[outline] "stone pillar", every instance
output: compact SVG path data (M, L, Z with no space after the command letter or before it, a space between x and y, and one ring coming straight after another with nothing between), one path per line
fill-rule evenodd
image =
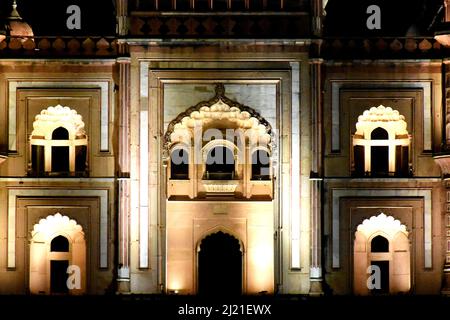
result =
M118 178L118 275L117 279L118 283L118 292L130 292L130 228L129 224L130 220L130 68L131 58L122 57L117 59L119 67L119 125L118 158L118 168L117 172Z
M311 115L312 139L311 143L312 151L311 178L310 176L311 190L311 252L310 275L310 295L323 295L322 284L322 258L321 243L322 205L323 171L323 120L322 97L322 77L321 72L323 59L311 59L310 64L311 98Z
M442 220L444 221L445 231L443 238L445 242L445 252L446 252L445 256L443 272L443 277L441 293L448 296L450 295L450 254L449 250L450 238L450 180L445 178L444 183L446 188L445 197L445 208L442 210L443 214Z
M117 35L122 36L126 36L128 33L129 25L128 18L127 14L128 0L116 0L116 31Z

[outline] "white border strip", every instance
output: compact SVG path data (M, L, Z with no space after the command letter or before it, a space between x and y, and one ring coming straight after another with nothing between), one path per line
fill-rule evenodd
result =
M421 197L425 199L424 210L424 264L425 268L432 268L432 196L432 192L430 189L420 190L409 190L401 189L391 190L369 189L331 189L332 195L332 264L333 268L340 268L340 254L339 250L340 244L340 198L345 197Z
M424 151L428 151L432 150L432 126L431 122L432 118L432 96L431 89L432 80L412 81L404 81L382 80L375 82L368 82L362 79L363 80L340 81L331 80L332 84L331 100L331 112L332 134L331 140L332 142L332 151L340 151L340 89L347 89L359 88L370 89L377 89L385 87L394 88L419 88L423 89L423 105L424 109L423 120L423 147Z
M100 151L106 152L109 151L109 114L110 92L110 81L87 81L81 80L77 82L57 81L8 81L9 85L9 119L8 123L9 141L9 151L17 151L17 143L16 138L17 134L16 129L17 117L16 119L17 109L17 88L76 88L97 87L101 89L101 101L100 130L101 134Z
M139 186L140 190L139 197L139 268L149 268L149 188L149 127L148 100L149 84L148 80L149 74L149 62L140 62L140 110L139 153Z
M290 63L292 70L292 85L291 128L291 187L291 267L293 269L301 269L301 248L300 244L301 230L300 189L300 66L299 62L292 62Z
M108 268L108 190L88 189L59 190L51 189L8 189L8 242L7 268L16 268L16 203L17 197L41 196L68 197L91 197L93 196L100 197L100 268Z

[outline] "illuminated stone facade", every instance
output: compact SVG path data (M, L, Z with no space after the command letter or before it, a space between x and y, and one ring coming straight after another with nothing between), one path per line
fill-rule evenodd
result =
M0 294L102 294L106 292L146 294L343 294L376 294L367 284L369 266L376 265L381 271L384 294L437 294L448 292L450 263L450 200L448 152L448 93L450 74L443 50L434 38L386 40L385 50L375 41L363 55L358 49L360 43L322 37L323 2L317 1L279 1L277 7L254 9L251 1L242 1L245 7L209 16L202 12L146 6L135 1L117 1L117 35L110 37L47 38L36 35L4 36L0 48L0 72L0 200ZM70 277L80 272L79 286L64 290L65 268L72 266ZM169 9L171 15L156 14ZM211 159L230 160L218 164Z

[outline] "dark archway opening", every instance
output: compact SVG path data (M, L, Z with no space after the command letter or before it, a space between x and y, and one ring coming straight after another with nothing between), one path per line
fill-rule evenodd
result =
M67 269L69 265L69 260L50 260L50 290L52 294L61 294L68 293L67 278L68 278Z
M255 151L252 155L252 180L269 180L270 178L270 158L268 152L267 152L263 150L257 150L259 151Z
M60 173L64 172L69 173L69 146L52 146L52 159L51 164L52 168L52 172L56 172ZM53 131L52 136L52 140L69 140L69 135L68 130L62 127L58 127Z
M377 284L380 286L375 286L372 290L371 288L371 293L375 295L380 294L388 294L390 289L389 288L389 261L371 261L372 268L376 272L372 275L379 278L380 276L379 281Z
M371 242L371 252L376 253L385 252L389 252L389 241L384 237L379 235L375 237L374 237Z
M218 232L208 236L201 242L198 260L198 294L206 296L237 296L242 294L242 255L239 240L228 234L222 232Z
M44 146L38 145L33 145L31 146L32 150L32 174L38 176L44 175L45 169L44 150Z
M67 278L68 278L67 269L69 265L69 260L50 260L50 288L52 294L61 294L68 293ZM50 252L69 252L69 242L67 238L61 235L59 235L52 239L50 246Z
M233 151L226 147L218 146L211 149L208 153L206 161L206 180L229 180L234 179L235 166L234 157Z
M56 237L51 241L51 252L69 252L69 242L67 238L63 236L60 235Z
M371 176L389 176L389 146L371 146ZM372 131L371 136L371 140L388 140L388 133L384 128L378 127Z
M189 179L189 155L187 151L183 149L176 149L172 151L171 156L171 161L170 170L171 172L170 177L172 179L181 180L185 180Z

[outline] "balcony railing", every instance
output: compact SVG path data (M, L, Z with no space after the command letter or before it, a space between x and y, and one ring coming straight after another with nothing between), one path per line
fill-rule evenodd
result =
M300 11L308 10L310 1L306 0L134 0L130 2L130 11L211 11Z
M309 38L311 27L310 0L304 0L135 0L130 3L129 11L130 15L130 35L137 38L156 38L167 39L179 38L186 39L225 38L230 39L249 38L253 39L262 38L282 39L297 38Z
M413 59L424 58L440 58L449 53L449 49L442 46L434 38L430 37L407 38L405 37L386 37L382 38L324 38L319 50L320 53L316 52L313 54L328 59L402 59L409 58Z
M27 38L19 37L8 37L0 42L0 57L14 57L18 56L25 57L77 57L102 58L113 57L117 55L117 40L113 37L48 37L36 36Z

